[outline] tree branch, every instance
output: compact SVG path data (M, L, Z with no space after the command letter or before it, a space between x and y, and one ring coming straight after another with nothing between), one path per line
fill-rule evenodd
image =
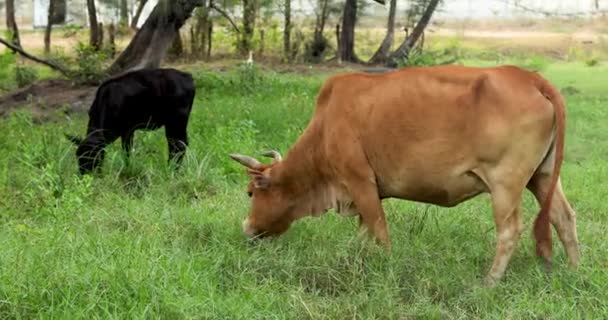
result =
M223 16L228 20L235 30L236 32L240 34L240 31L238 27L228 14L225 11L218 7L213 3L212 4L211 2L210 7L215 10Z
M64 67L55 63L36 57L26 52L21 48L14 45L2 38L0 38L0 43L1 43L16 52L28 59L47 66L54 70L59 72L66 76L70 76L70 71Z

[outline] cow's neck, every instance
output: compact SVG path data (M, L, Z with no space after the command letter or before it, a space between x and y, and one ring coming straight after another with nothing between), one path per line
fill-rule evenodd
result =
M294 211L295 219L306 216L313 215L319 215L331 208L336 206L336 189L331 182L329 170L329 160L324 153L322 141L323 137L320 127L313 124L309 126L287 154L285 158L276 169L282 180L290 197L293 197L296 204Z

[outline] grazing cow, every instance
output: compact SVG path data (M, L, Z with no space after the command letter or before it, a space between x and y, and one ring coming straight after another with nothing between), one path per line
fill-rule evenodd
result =
M572 265L578 265L579 253L574 213L563 193L559 176L564 151L565 115L563 98L555 88L538 74L510 66L479 68L456 66L431 67L409 68L383 74L349 74L332 77L324 83L317 98L316 108L308 126L284 159L275 150L264 155L274 157L272 164L266 165L249 156L232 153L231 158L245 166L251 179L247 191L251 199L250 213L243 223L244 233L253 238L283 234L294 220L311 215L318 215L332 208L341 213L358 215L361 229L389 248L390 243L381 199L396 198L451 207L482 193L490 193L496 229L497 241L495 257L486 279L488 285L492 285L502 277L522 231L520 208L523 190L528 187L542 206L533 226L538 255L550 261L552 247L550 223L555 227Z
M124 74L106 81L98 88L95 99L89 111L89 120L86 138L67 137L78 146L76 153L79 163L79 169L82 174L89 173L101 166L104 155L104 148L120 137L127 159L132 145L134 131L140 129L155 130L164 126L169 148L169 161L175 159L179 165L188 144L187 126L195 94L193 79L191 75L174 69L144 69Z

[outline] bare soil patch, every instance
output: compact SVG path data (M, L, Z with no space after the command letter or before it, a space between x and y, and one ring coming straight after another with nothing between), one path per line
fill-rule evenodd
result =
M86 113L88 110L94 98L96 87L75 85L67 80L54 79L40 81L31 85L8 94L0 98L0 117L5 117L17 110L27 110L32 114L34 121L41 122L47 121L63 117L75 113Z

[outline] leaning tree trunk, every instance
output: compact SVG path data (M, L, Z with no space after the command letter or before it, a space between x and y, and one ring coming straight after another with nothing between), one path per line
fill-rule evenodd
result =
M20 47L20 40L18 28L15 18L15 13L14 0L6 0L6 24L7 28L10 33L10 41L16 46Z
M340 42L339 46L340 50L339 54L341 61L346 62L357 62L359 61L354 52L355 28L356 19L357 11L357 0L346 0L344 7L341 28Z
M116 74L125 71L147 68L151 68L158 67L179 30L190 16L195 8L203 5L203 0L160 0L142 27L136 34L127 47L112 65L109 69L109 74Z
M90 41L89 39L90 46L96 50L100 50L101 46L100 27L97 19L95 3L95 0L87 0L87 6L89 19L90 29Z
M399 47L396 51L391 54L387 63L389 67L395 67L397 64L396 60L403 59L407 59L410 52L420 37L423 33L431 18L440 0L430 0L430 1L422 16L410 34Z
M50 0L48 10L47 25L45 29L44 42L44 50L45 54L49 54L50 52L51 38L51 34L53 22L54 13L55 9L55 4L56 4L55 0Z
M136 30L139 22L140 17L146 4L148 0L139 0L138 6L134 16L131 22L131 29Z
M390 50L394 40L394 30L397 0L391 0L390 3L389 14L387 26L387 32L385 37L381 44L377 50L369 61L369 63L373 64L384 63L388 58L390 54Z
M243 8L243 26L241 34L241 39L239 47L240 54L246 55L252 48L252 43L255 26L256 15L257 7L257 0L242 0Z
M291 27L292 29L291 20L291 0L285 0L284 17L284 33L283 37L284 53L285 59L289 62L291 59L290 51L291 47Z

